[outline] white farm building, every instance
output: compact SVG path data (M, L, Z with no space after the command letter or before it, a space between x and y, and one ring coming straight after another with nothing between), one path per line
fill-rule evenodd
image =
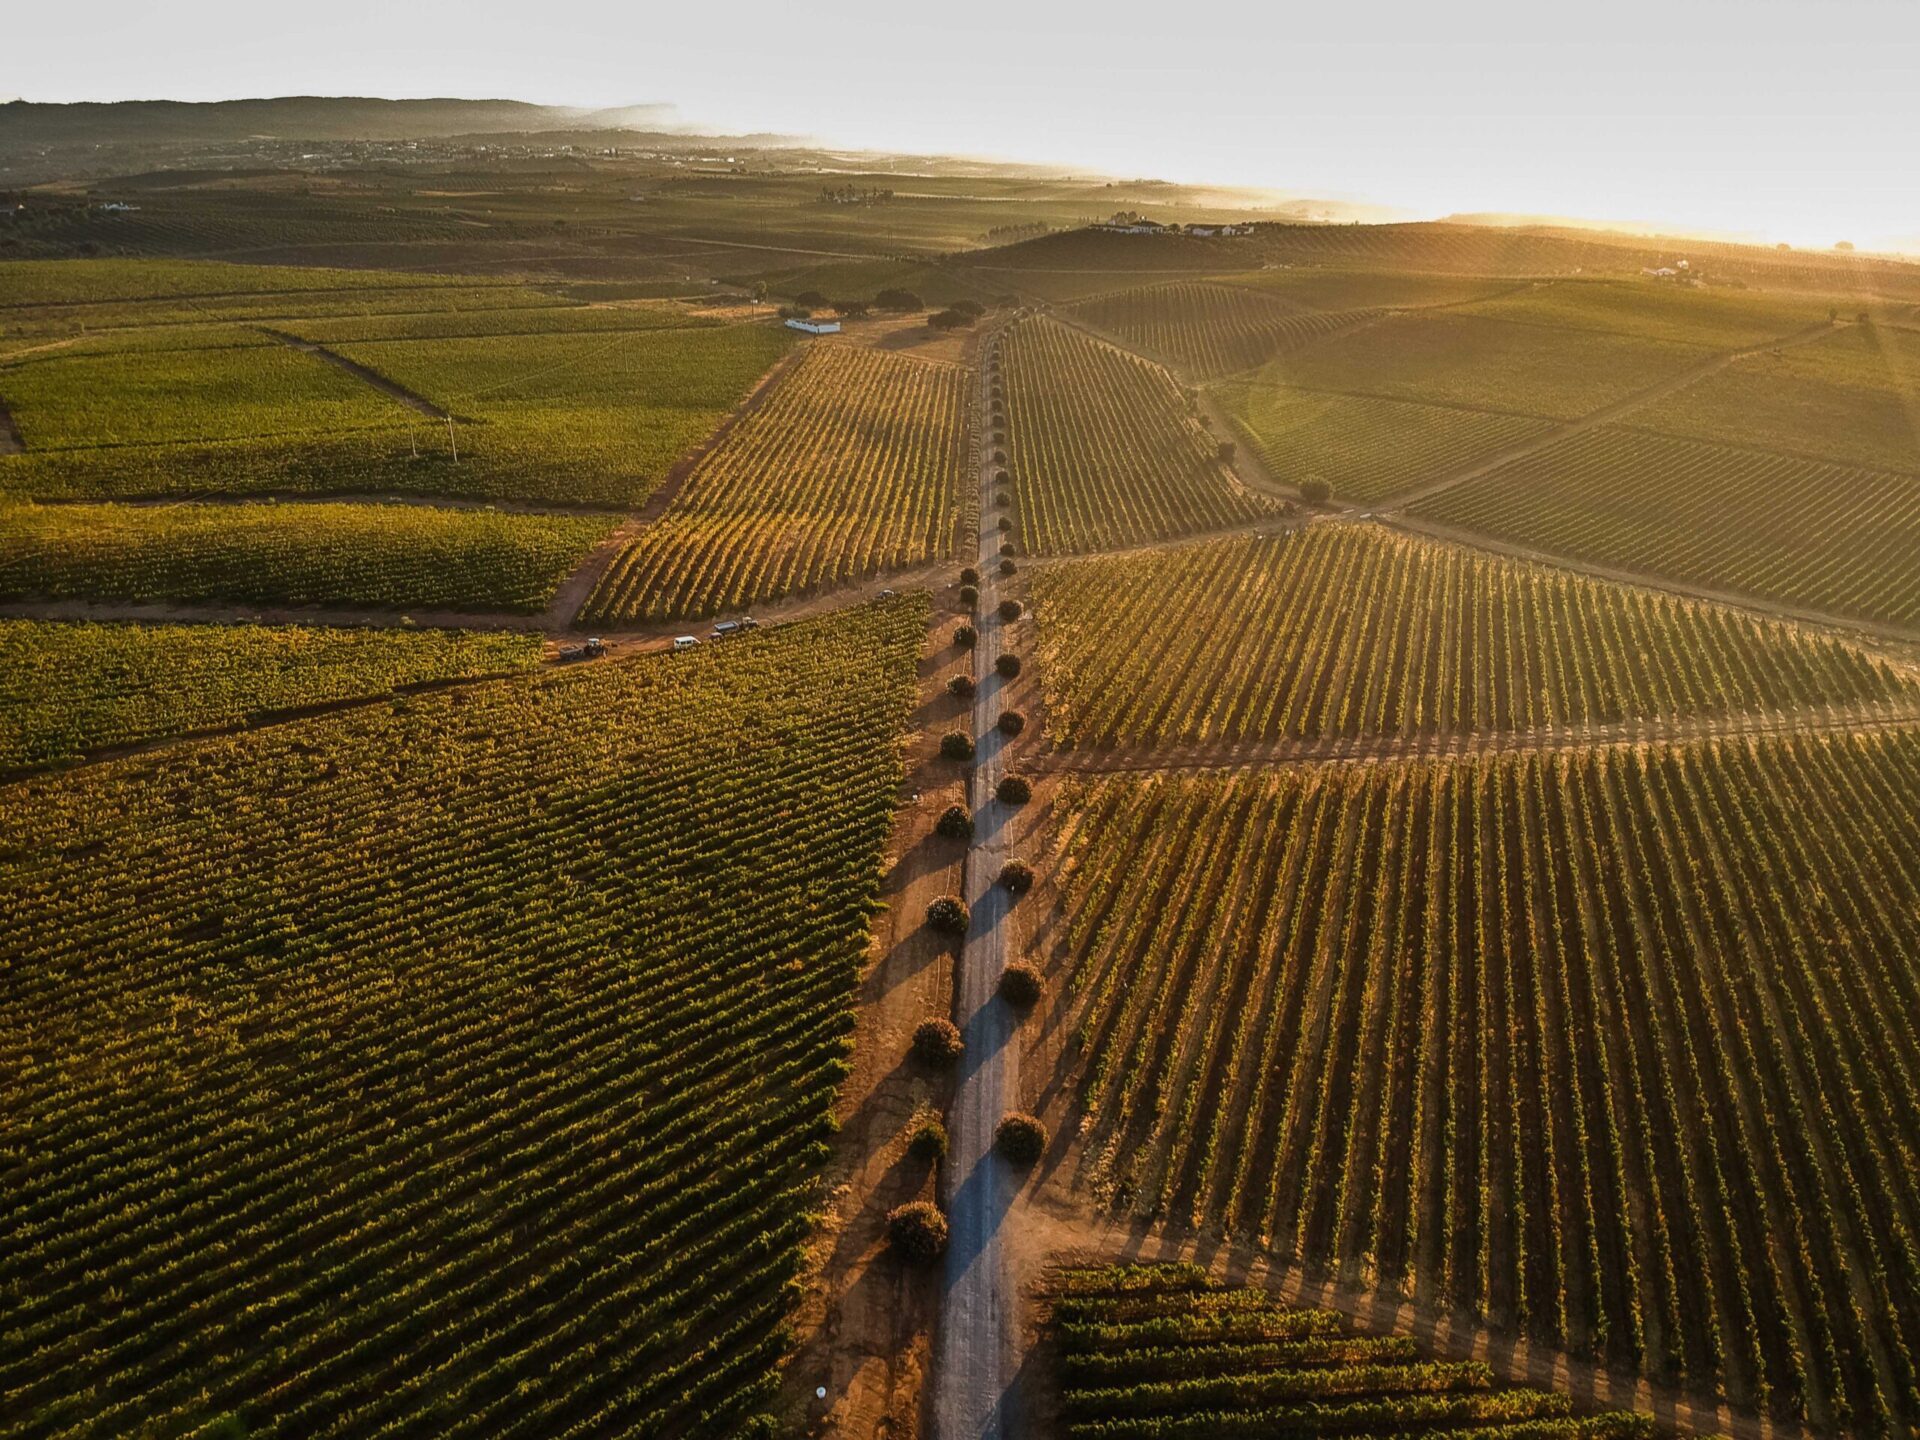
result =
M840 321L836 320L805 318L789 318L784 322L788 328L816 335L838 333L841 329Z

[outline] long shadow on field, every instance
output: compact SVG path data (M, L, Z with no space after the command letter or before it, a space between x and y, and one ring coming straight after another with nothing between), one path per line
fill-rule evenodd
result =
M948 1275L950 1284L976 1261L997 1233L1019 1189L998 1152L990 1148L984 1152L953 1195L948 1210L950 1226Z

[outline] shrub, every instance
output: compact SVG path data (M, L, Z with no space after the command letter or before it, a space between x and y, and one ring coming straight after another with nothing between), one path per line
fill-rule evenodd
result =
M936 1205L926 1201L914 1201L891 1210L887 1218L887 1233L890 1246L906 1263L918 1266L931 1264L944 1253L948 1242L948 1224L946 1218Z
M1007 486L1010 482L1010 475L1008 471L1004 469L999 469L995 471L994 480L995 486Z
M935 832L943 838L957 840L968 840L972 838L974 828L971 814L963 805L953 804L944 811L935 824Z
M1013 527L1013 522L1009 517L1003 516L997 521L997 528L1002 532L1010 532Z
M963 623L956 627L953 636L954 644L963 649L972 649L977 642L977 630L971 625Z
M920 1121L911 1132L908 1142L908 1152L914 1159L929 1163L944 1158L949 1148L949 1137L943 1123L936 1117L928 1116Z
M961 604L970 608L977 604L979 596L978 590L974 584L966 584L959 587L958 596Z
M1016 1165L1031 1165L1044 1154L1049 1134L1044 1125L1034 1116L1021 1112L1009 1112L996 1127L995 1138L996 1147L1007 1160Z
M965 933L969 920L969 911L964 901L957 896L943 895L929 902L926 911L926 919L929 927L939 933L956 935Z
M1299 482L1298 488L1302 499L1310 504L1319 505L1325 504L1332 496L1332 485L1322 477L1314 475L1305 478Z
M1019 656L1011 653L1002 653L995 659L995 671L1004 679L1013 679L1021 673L1022 663Z
M1010 492L1004 491L999 491L995 497L995 504L1001 507L1010 507L1012 503L1012 498Z
M995 798L1003 803L1014 805L1026 804L1031 798L1031 783L1023 776L1011 775L1003 778L996 787Z
M914 1057L928 1064L949 1064L957 1061L965 1047L958 1028L947 1018L934 1017L922 1021L914 1033L911 1047Z
M969 299L961 299L953 302L951 308L971 318L977 319L985 314L986 307L977 301Z
M902 288L887 288L879 290L873 303L879 309L903 312L916 312L925 308L924 302L918 294Z
M1002 867L997 877L997 883L1016 895L1022 894L1031 888L1034 878L1034 872L1028 863L1019 859L1010 859Z
M1013 557L1017 555L1017 548L1012 540L1008 539L1003 542L998 553L1003 557ZM1001 573L1009 573L1003 565Z
M965 674L957 674L949 678L946 688L950 696L962 698L972 697L975 693L976 687L972 677Z
M1223 441L1218 444L1216 451L1216 458L1223 463L1230 464L1235 459L1236 447L1232 441Z
M980 578L979 571L975 568L970 566L962 569L959 575L959 580L962 585L977 585Z
M996 450L992 458L995 465L1003 468L1007 462L1007 456L1004 450Z
M948 760L963 761L971 760L975 753L975 745L971 736L961 731L950 731L943 736L940 745L940 754Z
M1018 620L1024 612L1021 602L1016 599L1009 598L1001 601L998 607L999 618L1004 622L1012 622Z
M1030 1006L1037 1002L1042 992L1042 980L1038 971L1031 965L1017 961L1005 966L998 985L999 994L1011 1005L1022 1008Z
M1005 736L1018 736L1024 729L1026 721L1022 712L1010 709L1001 711L997 723L997 727Z

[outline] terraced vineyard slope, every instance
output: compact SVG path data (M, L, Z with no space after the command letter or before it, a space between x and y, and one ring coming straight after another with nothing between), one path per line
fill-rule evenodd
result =
M194 504L154 507L113 504L24 505L0 502L0 599L98 600L136 603L209 602L529 612L543 608L594 542L612 526L610 517L528 514L331 502L248 505Z
M1617 426L1603 425L1415 504L1410 513L1553 553L1770 600L1813 611L1914 628L1920 623L1920 477L1862 470L1742 448L1672 438Z
M1315 525L1283 535L1225 538L1138 556L1073 560L1036 569L1033 575L1049 733L1062 746L1152 745L1364 735L1411 736L1598 726L1634 720L1920 699L1920 689L1884 662L1837 641L1721 607L1609 584L1364 525Z
M1073 783L1056 803L1081 1102L1084 1179L1118 1207L1225 1231L1358 1283L1469 1311L1578 1355L1592 1354L1853 1435L1903 1433L1920 1418L1910 1337L1920 1334L1919 1173L1907 1160L1920 1145L1920 913L1900 899L1920 892L1920 730L1826 739L1722 742Z
M541 640L533 635L447 631L67 623L0 619L0 771L74 758L90 750L242 722L259 713L320 704L432 681L526 669L540 660Z
M1091 298L1069 307L1066 313L1132 348L1170 363L1191 378L1206 379L1248 370L1317 338L1365 321L1377 311L1310 311L1278 295L1250 288L1203 282L1186 282L1139 287Z
M7 1157L0 1258L0 1411L21 1434L140 1433L733 1436L771 1398L846 1046L926 618L925 601L901 599L682 656L615 662L366 709L12 785L0 807L0 1153Z
M1228 382L1211 392L1224 407L1242 438L1253 447L1276 479L1296 485L1313 475L1325 479L1340 497L1367 503L1466 468L1478 460L1546 433L1553 422L1524 416L1367 396L1312 391L1277 385Z
M1255 1437L1385 1436L1462 1437L1510 1436L1527 1440L1638 1440L1656 1433L1646 1418L1615 1412L1577 1417L1568 1396L1527 1389L1495 1389L1489 1367L1478 1361L1431 1361L1411 1338L1362 1334L1335 1312L1288 1305L1264 1291L1217 1284L1201 1268L1184 1264L1063 1267L1049 1275L1052 1297L1047 1329L1054 1345L1064 1440L1251 1440Z
M994 412L1007 418L1007 454L1021 540L1035 553L1057 554L1133 544L1249 522L1273 511L1272 502L1244 488L1217 457L1182 390L1164 369L1042 316L1017 322L998 343L1005 391Z
M747 415L700 464L674 502L611 564L586 607L585 619L598 623L709 615L792 594L812 592L933 560L953 550L967 446L968 373L952 367L832 343L815 346L784 376L767 404Z

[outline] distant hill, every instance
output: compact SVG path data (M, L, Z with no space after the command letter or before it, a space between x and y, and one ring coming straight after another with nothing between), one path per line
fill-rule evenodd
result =
M30 148L101 144L168 144L240 141L261 137L290 140L332 141L430 139L473 134L515 134L544 131L663 127L672 117L671 105L645 105L595 111L506 100L429 99L398 100L352 97L282 97L201 103L157 100L102 103L51 104L21 101L0 104L0 153Z

